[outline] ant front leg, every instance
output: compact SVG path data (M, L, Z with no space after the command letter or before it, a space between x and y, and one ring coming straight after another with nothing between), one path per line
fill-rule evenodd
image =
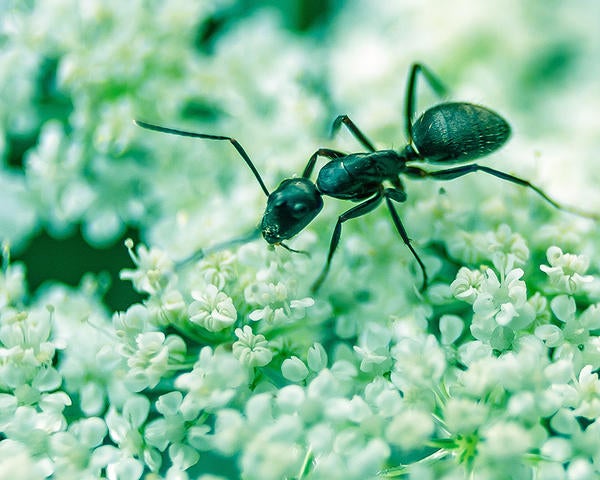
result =
M345 221L362 216L372 211L381 203L382 198L382 192L378 191L375 195L364 202L346 211L339 216L333 233L325 266L319 276L313 284L310 290L314 293L318 292L329 271L333 255L338 246L342 230L342 225Z
M334 121L331 128L331 137L333 137L339 130L342 124L343 123L348 129L351 133L367 150L371 152L377 151L373 144L347 115L339 115Z
M596 220L600 219L598 215L569 206L565 206L556 201L546 194L543 190L526 180L498 170L489 167L476 164L469 164L467 165L430 172L412 166L407 168L403 173L410 177L417 178L423 178L428 177L437 180L451 180L471 173L480 171L512 183L529 188L535 192L551 205L557 209L572 213L580 216Z
M385 199L393 221L395 226L403 241L415 258L421 269L423 277L423 282L420 291L423 292L428 287L428 278L425 266L412 245L409 237L393 204L392 200L400 203L405 201L407 197L405 192L401 190L388 188L384 192Z
M408 143L412 143L412 121L416 112L416 88L417 74L421 73L430 86L438 96L442 97L447 94L447 89L438 77L424 65L419 63L416 63L412 65L407 84L405 99L405 125Z

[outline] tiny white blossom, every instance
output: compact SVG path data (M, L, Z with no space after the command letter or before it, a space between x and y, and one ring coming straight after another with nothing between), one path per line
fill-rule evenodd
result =
M579 424L573 410L566 408L560 408L552 417L550 420L550 426L559 434L572 436L579 432L580 428Z
M236 265L237 257L228 250L224 250L207 256L199 263L198 267L204 278L207 283L216 286L220 291L225 287L226 283L236 278Z
M305 314L305 309L313 305L315 300L310 297L299 299L291 298L291 293L287 285L282 282L274 283L263 283L254 284L245 289L244 293L246 300L249 304L257 304L263 307L256 309L249 314L249 318L254 321L278 322L301 317Z
M445 345L449 345L459 338L462 333L464 328L464 324L463 320L459 317L455 315L442 315L439 321L439 325L441 337L441 343Z
M416 448L424 444L434 432L434 424L432 416L430 413L418 410L406 410L393 417L385 429L385 437L390 443L401 447L408 450L412 448Z
M576 307L575 300L570 296L564 295L560 295L553 298L550 304L551 309L557 318L562 322L568 323L574 320L576 311Z
M289 380L295 382L299 382L305 379L308 375L309 371L305 364L296 356L293 356L284 360L281 367L282 374Z
M591 283L594 277L585 274L589 266L589 258L583 255L564 253L558 246L550 246L546 253L549 265L541 265L540 269L547 274L551 285L558 290L569 294L578 293L584 288L585 284Z
M174 335L165 336L163 332L145 332L135 336L135 345L123 345L121 349L123 355L127 357L128 370L126 376L126 382L133 391L140 391L147 387L154 388L162 377L168 373L170 363L182 360L186 347L181 337Z
M589 458L578 457L571 460L567 468L567 480L585 480L597 478L598 473L598 469L593 465Z
M402 408L402 399L398 390L393 384L382 377L378 376L370 383L365 388L365 399L373 409L385 417L390 417L399 413Z
M142 304L136 303L131 306L124 312L116 312L113 316L113 327L118 337L125 339L131 338L144 331L147 327L149 319L149 313L146 307Z
M261 334L254 334L250 326L246 325L242 328L236 328L234 333L238 339L232 346L233 355L244 365L251 367L261 367L267 365L273 357L273 352L269 349L267 339Z
M586 365L580 372L575 386L580 396L580 403L574 412L576 415L591 419L596 419L600 417L600 381L597 373L592 373L594 369L592 365Z
M490 341L493 335L497 335L501 332L496 327L508 327L507 333L517 331L529 325L535 319L535 313L532 306L527 301L527 291L525 283L520 279L524 274L523 270L517 268L511 271L500 281L492 269L487 269L480 287L480 291L473 305L474 314L471 329L472 334L477 338L484 341Z
M390 330L384 326L374 322L370 322L365 325L358 341L358 345L353 346L355 351L361 359L360 369L364 372L386 371L391 366L391 360L389 350L389 345L392 335Z
M305 391L300 385L288 385L280 389L277 393L275 401L279 410L284 413L298 413L304 404L306 399L306 395Z
M326 367L328 358L327 353L324 347L319 343L315 343L309 349L307 355L307 362L308 366L312 371L317 372Z
M600 328L600 304L593 304L588 307L585 311L583 311L579 318L579 321L582 327L588 330L595 330Z
M120 274L120 278L124 280L130 280L137 291L154 294L163 289L168 284L168 277L172 274L173 263L165 253L155 248L148 249L146 246L139 244L135 254L133 250L133 242L129 238L125 244L128 250L130 256L137 269L123 269Z
M180 409L186 420L193 418L203 409L215 410L225 406L239 393L243 391L242 387L247 381L247 371L231 353L219 348L214 351L209 347L203 347L199 354L198 359L191 372L181 374L175 381L175 387L187 391Z
M175 414L157 418L147 423L144 428L144 439L152 446L157 448L158 450L163 451L170 445L177 444L184 440L186 431L185 422L182 415Z
M0 272L0 309L6 306L14 304L21 301L24 296L26 291L25 274L25 269L23 263L12 263L6 265ZM5 259L8 253L4 253Z
M425 335L415 338L401 338L391 350L391 355L394 362L394 367L391 376L392 382L401 390L413 386L420 388L430 388L437 385L445 371L446 367L446 360L444 352L439 345L436 338L432 335Z
M452 293L456 298L471 304L476 300L480 286L483 280L483 274L477 270L471 270L465 267L461 267L458 272L455 280L451 284Z
M480 402L467 398L450 398L444 406L443 413L443 418L446 428L453 434L467 435L473 433L482 426L490 414L488 406L484 402Z
M0 469L15 480L24 480L49 478L52 474L54 469L53 465L36 455L32 454L30 445L25 442L20 442L9 438L0 441Z
M195 301L191 303L189 309L190 321L195 324L199 325L211 332L218 332L234 324L237 319L237 310L233 304L233 300L225 293L219 291L215 285L209 285L201 291L196 290L191 293Z
M526 453L533 445L533 438L530 432L521 425L515 422L507 422L499 421L484 428L482 433L483 441L478 448L481 450L481 454L486 457L498 460L506 460L515 459Z
M559 346L564 342L564 336L562 330L558 326L550 324L544 324L536 327L534 334L539 338L549 347L552 348Z
M335 422L350 421L350 422L359 423L372 416L372 411L366 402L360 396L355 396L351 399L343 398L338 398L330 399L324 406L324 412L325 417Z
M540 452L547 458L557 462L566 463L572 454L572 446L568 439L557 437L552 437L545 442L540 449Z
M144 465L142 461L134 458L123 457L122 459L108 465L106 469L106 472L108 480L121 480L128 479L135 480L140 479L144 470Z
M529 257L529 249L523 237L517 233L513 233L510 226L503 224L498 227L496 231L489 233L487 238L492 260L496 269L502 272L508 272L516 266L521 266L525 264Z
M97 465L97 471L91 469L95 462L93 458L94 454L94 449L102 443L106 435L108 430L104 421L97 417L89 417L75 422L70 425L68 431L58 432L51 437L50 442L50 447L52 454L57 461L55 475L67 475L83 470L87 470L90 476L100 474L100 465ZM85 468L87 463L88 469Z

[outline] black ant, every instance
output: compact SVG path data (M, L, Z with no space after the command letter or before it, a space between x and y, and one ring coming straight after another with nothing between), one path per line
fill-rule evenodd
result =
M295 252L283 242L299 233L316 217L323 207L323 195L361 203L340 214L334 229L325 266L312 286L312 292L318 291L329 271L332 259L340 240L343 222L372 212L382 201L386 203L397 231L419 265L423 278L421 292L427 288L428 278L425 266L412 245L394 205L406 201L407 196L399 174L415 179L430 178L436 180L451 180L473 172L479 171L531 189L556 208L592 218L598 217L569 207L564 207L528 181L498 170L474 163L435 171L427 171L411 163L425 162L434 165L461 163L485 156L500 148L510 136L510 126L500 115L485 107L465 102L447 102L438 104L427 110L415 121L416 87L417 74L421 74L438 96L445 96L446 90L441 81L424 65L415 63L410 70L405 97L405 124L408 143L402 150L378 150L346 114L338 116L332 124L332 134L338 131L342 123L368 152L348 153L321 147L311 156L301 176L283 180L276 190L269 192L256 168L241 145L232 137L196 133L163 127L140 121L134 123L144 128L170 134L231 142L253 173L267 198L267 204L260 226L261 234L269 244L282 246ZM318 157L330 159L320 170L315 184L310 179Z

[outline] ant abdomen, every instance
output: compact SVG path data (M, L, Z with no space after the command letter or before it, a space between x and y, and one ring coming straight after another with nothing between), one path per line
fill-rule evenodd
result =
M501 116L486 107L464 102L450 102L437 105L427 110L414 123L412 127L413 142L419 157L431 163L442 162L460 162L467 161L485 156L501 147L507 140L510 135L510 126Z

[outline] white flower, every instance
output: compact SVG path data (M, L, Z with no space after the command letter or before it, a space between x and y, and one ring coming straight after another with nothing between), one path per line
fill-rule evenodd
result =
M142 304L136 303L131 306L124 312L116 312L113 316L113 327L117 335L124 340L135 337L138 334L142 332L148 327L149 317L149 313L146 307Z
M578 293L584 288L585 284L592 282L593 278L591 275L584 275L589 266L589 258L583 255L578 255L565 253L557 246L548 247L547 254L547 258L550 265L541 265L540 269L547 274L551 285L558 290L569 294Z
M358 345L353 346L355 351L361 359L360 369L364 372L384 371L390 368L391 361L389 351L389 345L391 338L391 331L387 327L370 321L364 328L358 341Z
M401 338L391 350L391 355L394 362L394 368L391 375L392 382L401 390L414 386L421 388L431 388L437 386L445 371L446 367L446 359L443 351L433 335L428 335L415 338Z
M486 341L490 341L493 335L505 335L500 332L514 332L528 326L535 318L535 313L532 306L527 302L527 291L525 283L520 279L524 273L522 269L511 270L500 282L492 269L487 269L478 294L473 306L474 313L471 331L475 338ZM497 330L498 327L508 327L509 330L501 329ZM506 347L510 346L510 340Z
M215 420L213 440L213 444L219 452L230 456L243 447L244 439L246 433L245 424L245 420L239 411L231 409L222 409L215 415Z
M473 271L465 267L461 267L458 272L456 278L451 284L452 294L457 298L468 303L472 303L476 300L480 286L483 280L483 274L477 270Z
M12 264L8 264L7 258L8 256L8 248L2 255L7 263L0 272L0 310L6 306L11 305L21 301L26 292L25 275L25 270L24 265L20 263Z
M232 346L233 355L244 365L251 367L261 367L267 365L273 357L273 353L268 346L268 342L265 337L261 334L254 335L250 326L246 325L242 328L236 328L234 333L238 339Z
M441 339L441 343L444 345L449 345L459 338L463 331L465 326L463 320L459 317L455 315L444 315L440 317L439 324Z
M562 330L558 326L550 324L544 324L536 327L534 334L539 338L549 347L552 348L559 346L564 342L564 336Z
M319 343L314 343L309 349L307 355L307 362L308 366L312 371L317 372L327 367L327 363L328 359L327 353L324 347Z
M597 373L592 373L593 369L593 365L586 365L580 372L575 386L580 396L580 402L574 413L575 415L584 417L590 419L596 419L600 417L600 381Z
M70 425L67 431L58 432L50 438L50 449L54 458L58 459L56 475L60 476L79 471L86 466L90 476L96 476L100 474L100 469L102 465L98 465L94 457L95 448L102 444L108 430L104 421L97 417L89 417L75 422ZM97 467L97 471L93 471L93 467Z
M493 262L496 269L501 272L507 272L511 270L516 266L520 266L525 264L529 257L529 250L523 237L517 233L513 233L508 225L503 224L498 227L496 231L488 234L488 247Z
M291 356L291 357L284 360L282 364L281 369L283 376L289 380L295 382L299 382L303 380L307 377L309 373L308 369L302 360L295 356Z
M490 413L489 408L484 402L480 402L467 398L450 398L444 406L443 414L443 418L446 428L453 434L467 435L475 432L480 426L484 424Z
M112 405L105 417L109 435L112 440L119 448L123 455L136 455L143 456L146 449L144 440L141 431L147 419L150 407L150 402L144 395L133 395L126 400L120 412ZM116 463L121 463L122 458ZM112 468L121 468L116 466Z
M517 459L527 452L533 445L534 440L530 432L521 425L515 422L505 422L499 421L484 428L482 432L483 440L478 447L482 455L486 457L498 460L504 460Z
M18 480L41 479L50 477L54 470L52 465L44 459L38 455L34 455L31 451L31 445L11 439L3 439L0 443L0 469L7 474L9 473L11 479Z
M432 416L430 413L418 410L405 410L392 418L385 429L385 438L392 444L397 445L404 449L409 450L412 448L417 448L425 443L433 433L435 428Z
M301 318L305 313L306 308L314 305L314 299L307 297L300 299L295 299L291 298L291 293L287 285L281 281L277 283L256 283L245 289L245 298L248 303L261 305L264 307L253 310L249 315L249 318L254 321L262 320L268 322L288 321L291 319Z
M175 386L188 392L185 396L181 406L181 411L186 420L194 418L203 408L213 411L225 406L234 398L236 394L244 392L243 386L247 381L247 371L232 354L220 348L214 351L209 347L203 347L199 354L198 360L191 371L180 375L175 381Z
M147 387L153 388L157 385L161 378L169 372L170 363L176 363L182 360L186 347L181 337L174 335L165 336L163 332L145 332L135 336L135 345L123 345L121 350L123 355L127 357L128 370L126 376L126 382L133 391L140 391Z
M226 283L236 278L236 265L237 257L229 251L225 250L226 251L216 252L206 257L199 263L198 267L204 278L207 283L214 285L220 290L224 288Z
M594 330L600 328L600 304L595 304L588 307L579 317L579 321L582 327L588 330Z
M540 449L540 452L547 458L555 462L566 463L572 454L572 446L567 438L551 437L544 443Z
M204 290L200 291L196 290L192 291L192 296L195 301L189 306L190 321L195 324L199 325L211 332L217 332L229 327L235 323L237 319L237 311L231 298L223 292L220 292L215 285L208 285Z
M166 254L158 249L154 248L149 249L143 245L139 245L135 254L133 250L133 242L129 238L125 244L128 250L130 256L137 269L123 269L120 274L120 278L124 280L131 280L136 290L150 294L154 294L166 287L168 279L172 272L173 263Z

